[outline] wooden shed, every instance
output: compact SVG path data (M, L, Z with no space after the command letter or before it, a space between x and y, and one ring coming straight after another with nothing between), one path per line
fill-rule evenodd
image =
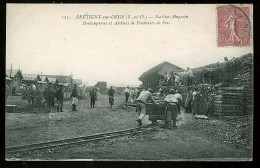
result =
M145 89L151 88L155 91L156 91L159 84L159 80L165 76L165 74L169 74L170 72L179 73L183 72L185 70L173 64L166 61L164 61L158 65L144 72L139 78L140 82L141 80Z

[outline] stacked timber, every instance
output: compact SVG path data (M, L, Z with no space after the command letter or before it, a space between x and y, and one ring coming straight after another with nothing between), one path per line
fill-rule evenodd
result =
M219 89L218 94L215 95L214 106L214 113L215 115L228 116L241 115L244 113L244 109L243 96L244 87L223 87Z
M239 75L241 85L244 86L244 90L243 93L244 97L247 107L247 112L252 113L253 111L253 57L250 53L249 55L245 56L243 60L241 61L242 65L242 67L240 73L240 77Z
M243 86L251 88L253 87L253 59L252 55L249 55L246 57L242 60L241 59L242 67L240 73L240 81Z

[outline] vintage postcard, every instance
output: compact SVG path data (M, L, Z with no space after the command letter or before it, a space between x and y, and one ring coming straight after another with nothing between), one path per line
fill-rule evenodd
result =
M9 161L18 160L71 160L75 161L116 160L142 161L147 160L170 161L253 161L253 155L253 75L254 49L253 36L253 4L247 4L7 4L6 25L6 65L5 98L5 159Z

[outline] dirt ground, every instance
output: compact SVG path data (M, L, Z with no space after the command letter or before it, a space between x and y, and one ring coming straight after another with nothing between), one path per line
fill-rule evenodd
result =
M215 120L206 121L195 119L189 114L182 112L182 120L177 123L178 127L173 130L163 129L159 127L150 132L134 136L129 136L80 145L77 145L55 150L38 151L22 155L7 155L5 159L12 160L60 160L83 159L106 160L220 160L250 160L252 157L252 149L250 143L242 145L234 143L227 143L216 137L217 133L210 134L203 128L198 125L210 124L217 121ZM89 109L89 100L83 100L79 102L78 112L70 112L70 102L65 102L65 107L66 111L62 113L53 113L49 114L45 113L6 113L6 146L21 145L75 137L80 136L136 127L137 125L136 119L137 115L134 109L123 109L118 106L124 104L124 97L120 96L116 97L115 102L116 102L114 110L110 111L108 107L107 97L101 95L98 100L96 109ZM216 124L209 128L219 130L219 128ZM149 122L146 115L145 124L149 124ZM225 125L219 121L217 122L221 125Z

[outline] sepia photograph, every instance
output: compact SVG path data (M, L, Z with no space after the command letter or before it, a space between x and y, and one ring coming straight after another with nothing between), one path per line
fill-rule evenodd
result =
M6 8L5 117L5 161L12 161L253 161L253 116L254 75L253 4L29 4L7 3Z

